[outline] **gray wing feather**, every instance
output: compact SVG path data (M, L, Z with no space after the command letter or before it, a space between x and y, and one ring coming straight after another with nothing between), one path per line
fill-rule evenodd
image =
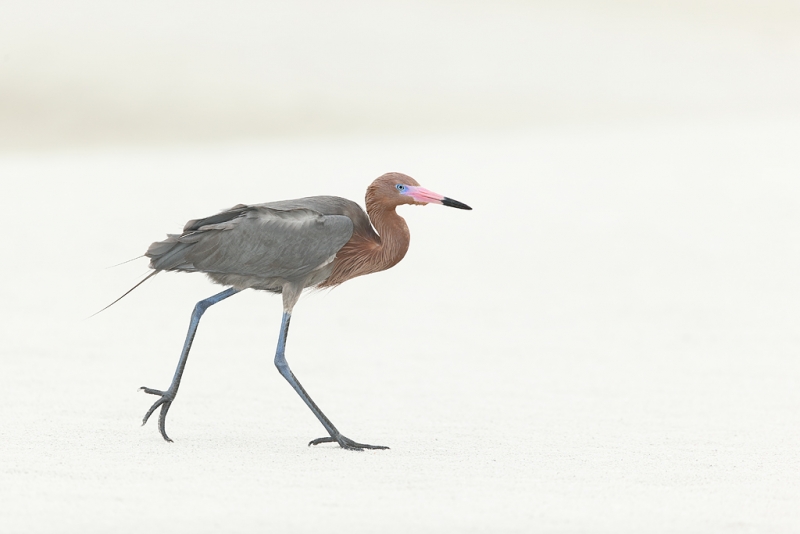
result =
M336 253L350 238L353 232L353 222L348 216L337 214L326 214L298 205L290 206L286 202L246 206L240 205L210 217L188 222L182 235L169 235L166 240L152 244L145 255L151 258L150 266L157 270L199 271L208 273L229 274L268 279L298 280L333 260Z
M209 217L201 219L188 221L183 229L184 233L200 229L202 226L213 225L226 222L241 216L247 211L251 210L252 207L243 204L239 204L231 208Z

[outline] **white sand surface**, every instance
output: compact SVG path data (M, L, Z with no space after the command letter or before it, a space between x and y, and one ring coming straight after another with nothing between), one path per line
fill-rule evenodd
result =
M0 154L3 282L0 289L0 527L2 533L101 532L798 532L800 521L800 121L742 118L551 127L498 134L271 141L164 148L93 149ZM136 388L168 386L194 303L219 290L200 275L162 273L111 308L87 320L146 273L146 260L105 268L141 254L151 242L180 229L185 221L237 204L330 193L361 201L371 179L390 170L409 173L428 188L472 205L471 213L437 206L402 209L412 231L412 247L404 262L386 272L354 280L332 291L308 294L296 306L286 355L297 376L338 427L352 439L391 446L389 451L347 452L333 446L306 447L323 429L272 365L281 312L279 297L248 291L212 308L203 319L167 428L175 443L163 442L153 421L140 428L141 417L154 399Z

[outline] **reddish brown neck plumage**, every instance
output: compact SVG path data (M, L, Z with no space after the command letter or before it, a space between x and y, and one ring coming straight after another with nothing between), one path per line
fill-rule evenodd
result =
M366 202L367 212L372 225L359 225L355 227L351 238L337 254L333 264L333 273L318 287L328 287L338 285L351 278L384 270L393 266L403 259L409 247L410 241L410 233L406 221L395 212L396 205L387 202L371 188L367 190Z
M408 250L410 242L410 232L404 219L396 213L396 206L377 201L370 202L369 195L367 201L367 212L374 227L378 234L378 243L377 254L372 260L377 268L370 272L375 272L390 268L402 260Z

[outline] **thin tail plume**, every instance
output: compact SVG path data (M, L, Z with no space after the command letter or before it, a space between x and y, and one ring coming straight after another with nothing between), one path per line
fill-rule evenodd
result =
M114 268L131 262L144 257L146 256L142 255L137 257L136 257L108 267L106 268Z
M118 298L111 303L100 310L88 317L91 318L95 316L104 311L118 302L141 285L160 271L156 270L152 272L126 292Z

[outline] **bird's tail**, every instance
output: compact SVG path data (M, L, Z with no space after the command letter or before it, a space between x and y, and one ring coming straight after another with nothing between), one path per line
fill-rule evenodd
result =
M159 270L154 270L143 279L111 303L100 310L91 315L89 318L93 317L104 311L121 300L123 298L133 291L149 279L160 272Z

